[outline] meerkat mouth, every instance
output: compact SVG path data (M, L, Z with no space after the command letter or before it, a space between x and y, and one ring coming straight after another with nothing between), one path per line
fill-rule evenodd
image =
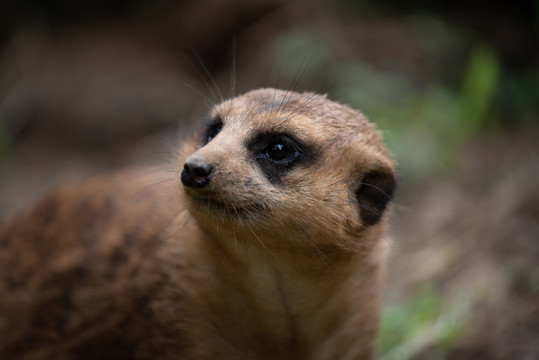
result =
M223 210L227 210L233 207L228 205L229 204L223 201L219 200L218 200L212 197L192 196L192 194L190 197L193 203L201 206L215 208Z
M188 195L194 206L198 208L199 210L211 212L218 211L227 215L230 216L246 217L250 214L255 214L268 213L269 209L258 203L243 203L239 204L234 202L228 201L212 196L200 196Z

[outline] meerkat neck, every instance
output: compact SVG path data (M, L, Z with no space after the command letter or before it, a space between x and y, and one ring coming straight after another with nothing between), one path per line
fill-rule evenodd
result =
M357 261L361 255L338 247L323 247L316 245L317 239L308 238L301 234L285 236L277 232L272 234L268 232L257 232L250 229L242 231L235 230L229 231L222 229L217 232L213 232L209 238L209 250L220 261L226 258L241 272L257 274L259 269L262 273L272 272L280 273L284 271L290 279L296 279L301 282L313 277L317 282L325 281L329 284L334 284L354 270L353 263ZM298 241L299 236L302 240Z
M237 234L227 237L222 232L219 237L210 236L207 248L215 267L212 277L217 281L213 283L226 293L233 289L241 293L242 299L227 303L227 313L241 317L248 316L251 321L262 321L251 328L258 328L268 338L283 340L283 353L294 348L294 358L310 358L323 359L355 357L357 349L351 349L350 339L346 334L354 333L369 336L376 330L376 311L372 311L377 301L378 291L375 285L379 279L379 261L364 261L360 254L349 252L327 252L323 249L315 250L305 246L302 250L270 247L271 237L262 237L245 239ZM246 340L250 334L243 331L233 331L239 338L230 341L241 346L250 346L253 340ZM370 356L374 346L364 344L360 351ZM234 328L234 323L225 326ZM219 304L221 310L223 305L222 300ZM344 352L338 354L333 351Z

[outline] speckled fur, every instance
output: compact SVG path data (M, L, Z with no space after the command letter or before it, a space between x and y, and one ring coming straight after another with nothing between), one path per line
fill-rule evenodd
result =
M387 220L367 227L361 220L361 207L355 195L365 176L373 171L393 180L395 166L382 145L380 133L359 112L318 95L260 89L215 106L210 117L220 116L224 122L223 130L208 145L202 146L200 133L185 144L177 159L178 176L126 174L99 177L83 184L63 186L30 209L10 219L0 231L0 359L370 359L374 358L378 295L387 245L382 238ZM292 170L277 184L268 181L246 149L246 141L258 131L288 132L312 149L315 161ZM204 191L181 187L179 173L186 159L200 158L216 167L210 185Z

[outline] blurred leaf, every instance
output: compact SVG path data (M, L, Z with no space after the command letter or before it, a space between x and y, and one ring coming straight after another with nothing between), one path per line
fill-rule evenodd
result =
M463 309L456 305L444 306L442 295L432 287L428 286L417 292L410 300L395 304L387 305L382 309L379 336L381 358L387 360L404 360L409 359L427 349L430 355L429 359L443 359L446 349L458 339L463 332Z
M462 125L471 132L475 132L485 125L487 112L491 104L497 86L499 73L499 62L494 52L486 46L480 45L475 48L472 53L466 70L464 75L460 97L460 106L459 119Z
M390 305L382 309L380 330L379 335L381 352L385 353L398 346L408 341L423 327L429 323L434 322L439 312L441 299L439 295L431 289L424 289L416 294L413 298L406 302L400 304Z

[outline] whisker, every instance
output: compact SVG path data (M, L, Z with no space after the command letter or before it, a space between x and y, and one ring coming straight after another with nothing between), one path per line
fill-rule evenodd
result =
M388 199L391 200L392 198L392 197L383 191L383 190L376 186L372 184L361 182L360 181L360 185L363 185L368 186L377 190L382 194Z
M316 55L316 53L313 53L307 62L304 67L301 71L300 75L292 89L292 91L296 92L297 87L303 78L304 75L306 71L309 67L312 61ZM302 66L307 56L306 54L302 62ZM301 69L301 64L300 67L299 69Z
M231 74L230 83L231 83L230 87L231 95L232 98L235 97L235 93L236 75L236 42L235 37L233 37L232 42L232 49Z
M247 224L247 226L251 232L252 232L255 237L266 251L271 255L275 257L275 254L271 252L261 240L255 232L250 225Z
M327 257L318 247L303 228L299 228L303 233L308 241L316 252L332 276L333 277L334 277L334 273L332 267L331 268L330 263L334 266L335 266Z
M148 185L139 190L135 193L135 196L139 196L140 195L144 192L154 187L163 183L165 183L176 180L173 178L166 178L164 179L159 179L151 184Z
M205 102L210 106L215 106L216 102L212 100L200 90L188 83L182 81L176 80L180 85L184 86L193 91L198 95L202 97ZM205 80L203 80L205 83L208 88L208 85ZM200 78L200 74L199 72L199 76Z
M272 103L272 107L271 108L273 109L275 105L275 98L281 74L282 69L282 65L283 59L280 60L277 76L274 87Z
M195 56L197 60L202 67L207 77L210 81L220 98L221 102L224 101L224 97L223 97L221 92L219 88L216 83L214 78L209 71L209 70L204 64L202 60L196 52L195 55Z
M307 60L307 55L304 56L301 63L288 88L286 91L282 101L276 113L280 113L286 106L286 105L290 100L297 87L301 81L306 70L314 57L314 53L305 65L306 58Z

